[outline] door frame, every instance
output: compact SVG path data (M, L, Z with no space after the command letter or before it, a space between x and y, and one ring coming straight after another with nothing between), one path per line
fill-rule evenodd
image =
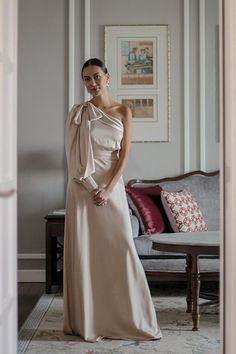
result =
M236 249L235 224L236 216L236 119L236 103L235 99L236 93L236 47L235 43L236 39L236 5L235 0L222 0L221 15L222 26L221 51L221 66L220 70L221 76L220 92L221 102L220 109L221 141L221 168L222 174L221 179L221 217L222 231L221 254L221 268L222 272L221 283L221 301L223 298L221 309L221 337L223 341L222 349L224 353L231 354L235 354L236 342L235 329L234 329L236 313L236 303L235 299L236 293L236 259L235 255Z

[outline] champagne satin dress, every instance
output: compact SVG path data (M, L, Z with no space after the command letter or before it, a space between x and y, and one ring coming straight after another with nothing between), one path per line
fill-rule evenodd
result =
M77 334L87 341L95 342L105 338L129 340L147 340L158 339L162 337L161 332L157 323L156 314L143 268L137 254L133 240L129 213L124 186L123 178L121 177L112 192L106 206L95 206L90 192L96 185L103 186L108 182L119 157L119 151L123 133L123 124L119 119L108 115L89 102L79 105L75 105L69 113L66 123L65 142L68 167L68 181L66 203L66 210L64 244L64 286L63 290L64 302L63 331L68 334Z

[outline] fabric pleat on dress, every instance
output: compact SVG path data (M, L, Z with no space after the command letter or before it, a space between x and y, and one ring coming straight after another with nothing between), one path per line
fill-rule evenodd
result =
M87 341L95 342L105 338L129 340L147 340L158 339L162 337L145 274L134 244L130 219L123 178L120 178L110 195L107 205L103 206L95 206L90 191L96 186L104 187L109 181L119 157L119 152L123 135L123 124L119 119L108 115L90 102L79 105L75 105L69 113L66 123L65 140L66 154L68 166L68 183L67 188L64 245L63 290L64 303L63 324L63 331L68 334L77 334Z

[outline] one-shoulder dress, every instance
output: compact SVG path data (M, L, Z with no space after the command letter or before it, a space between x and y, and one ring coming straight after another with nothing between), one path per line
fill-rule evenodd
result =
M64 236L63 293L64 302L63 321L63 331L68 334L78 335L87 341L95 342L105 338L129 340L154 340L162 337L144 270L137 254L133 239L129 211L122 176L118 181L110 195L107 205L103 206L95 206L90 191L96 186L106 186L111 176L118 159L123 135L123 124L120 120L107 114L88 101L81 105L74 105L68 115L65 130L65 143L68 171L68 180L66 198L65 232Z

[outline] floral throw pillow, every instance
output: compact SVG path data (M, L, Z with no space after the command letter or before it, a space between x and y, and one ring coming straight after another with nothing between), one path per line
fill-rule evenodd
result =
M175 192L161 191L161 199L165 210L169 220L172 227L175 232L186 232L205 231L207 230L207 226L200 209L196 201L193 196L189 191L183 190L184 191Z

